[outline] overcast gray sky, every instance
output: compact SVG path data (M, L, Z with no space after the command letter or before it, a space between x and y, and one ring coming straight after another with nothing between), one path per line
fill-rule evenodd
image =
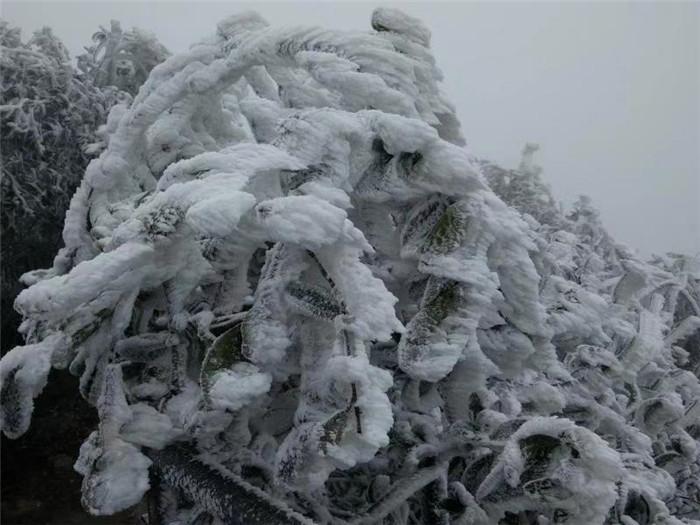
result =
M434 54L445 75L444 88L457 107L469 146L475 153L508 166L516 166L525 141L540 142L542 149L538 157L556 197L568 205L582 192L592 196L609 230L621 241L646 254L665 251L700 252L700 3L565 3L495 3L390 3L421 19L432 29ZM334 28L367 30L372 9L387 2L316 3L109 2L2 2L1 17L22 28L24 36L43 25L50 25L74 55L79 54L99 25L108 26L110 18L119 19L125 29L134 26L150 30L173 52L183 51L192 43L213 32L219 20L238 11L256 9L273 25L320 25Z

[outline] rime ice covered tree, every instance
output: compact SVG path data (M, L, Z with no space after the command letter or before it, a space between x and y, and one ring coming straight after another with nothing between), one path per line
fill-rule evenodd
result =
M700 342L699 318L700 276L699 258L678 254L653 257L649 263L642 261L624 246L616 243L604 227L590 198L581 196L566 215L544 205L550 193L539 184L532 184L523 168L509 171L491 163L482 162L491 186L505 201L519 210L537 233L539 269L543 277L542 300L550 303L550 322L556 327L554 341L568 368L577 379L588 389L599 393L602 383L608 388L624 390L631 401L614 408L651 440L651 454L655 464L663 469L641 483L622 507L618 503L607 521L632 517L639 523L653 522L658 508L649 486L666 479L666 500L674 515L689 520L698 519L699 500L697 441L699 436L698 389ZM595 330L602 341L609 336L613 340L603 345L613 353L603 357L603 350L589 345ZM634 378L620 371L620 366L634 370ZM563 411L577 413L576 402ZM590 315L596 308L591 299L598 303L599 315ZM643 421L660 418L652 427ZM676 484L675 493L671 487L671 476ZM600 298L609 304L605 308Z
M96 85L102 88L113 86L134 96L154 67L165 60L171 53L151 34L137 28L124 32L118 21L112 19L109 31L103 27L92 36L93 45L85 48L87 52L77 57L78 66L92 81Z
M392 9L375 10L370 33L343 32L312 28L271 28L254 12L221 21L215 35L154 68L130 107L115 117L103 154L89 165L66 218L63 247L50 269L25 276L33 285L17 298L26 343L0 361L2 429L17 438L29 427L33 399L40 393L52 365L80 376L80 393L98 408L100 424L83 445L75 467L83 476L83 505L94 514L109 514L137 503L149 492L151 523L534 523L681 523L680 519L697 519L698 377L685 344L697 331L697 273L689 265L650 264L604 250L575 217L551 228L503 202L489 187L475 158L466 151L453 108L438 88L440 73L429 50L430 33L420 22ZM594 252L604 264L580 266L580 257Z
M74 71L70 65L68 51L47 27L36 31L28 42L22 42L19 30L0 21L0 114L2 121L0 144L2 151L2 297L3 337L12 340L17 326L12 324L12 301L19 291L18 276L40 264L49 264L59 246L61 225L71 197L82 177L89 158L84 149L95 140L95 132L105 119L109 106L102 93Z
M118 23L114 21L115 36L108 32L98 32L94 37L101 44L88 49L90 54L78 57L82 72L73 68L67 49L48 27L36 31L26 43L22 42L19 30L1 21L0 34L2 49L2 90L0 104L2 119L2 218L3 240L2 312L5 341L13 341L17 324L11 304L21 288L18 278L21 274L40 265L49 264L60 244L62 225L66 209L90 159L104 147L104 137L111 131L109 125L105 126L109 111L116 105L127 105L152 68L168 56L168 52L151 36L137 29L122 34ZM133 75L114 77L103 72L116 66L117 62L127 65L132 64ZM111 125L115 123L122 107L116 109Z
M560 207L556 202L549 187L543 182L541 175L543 169L534 162L534 155L539 149L539 144L528 143L523 147L521 163L516 170L505 169L492 162L484 160L480 162L482 170L492 190L508 204L522 213L530 215L542 224L552 227L558 226L562 227L564 221Z

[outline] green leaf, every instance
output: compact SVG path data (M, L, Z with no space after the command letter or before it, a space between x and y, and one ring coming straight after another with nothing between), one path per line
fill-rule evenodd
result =
M109 317L114 312L110 309L102 309L96 313L93 320L89 323L76 330L73 334L68 333L71 337L72 345L76 348L86 341L91 336L95 333L105 319ZM69 323L66 323L64 331L69 331Z
M454 204L446 209L436 224L431 233L427 247L427 251L432 253L443 254L448 253L459 247L466 235L466 229L467 219L464 213Z
M431 233L447 208L448 203L445 202L445 198L440 195L434 195L413 207L408 214L402 230L400 239L402 248L402 254L405 256L415 255L417 251L421 251L426 244Z
M348 421L352 406L337 412L322 425L323 433L320 438L321 447L325 451L330 444L336 445L341 441Z
M546 435L540 434L536 434L527 437L520 441L520 447L525 459L525 466L520 481L525 482L540 478L548 470L552 456L557 448L563 445L559 439Z
M459 283L455 281L431 278L425 293L422 309L429 321L436 325L443 321L446 317L456 309L459 300L461 296Z
M335 317L344 313L341 305L326 289L319 287L297 282L291 282L286 286L287 298L291 306L297 309L301 314L326 320L333 320Z
M238 323L215 339L206 354L202 366L202 372L209 376L219 370L230 367L237 362L245 360L241 350L243 338L242 329L242 323Z

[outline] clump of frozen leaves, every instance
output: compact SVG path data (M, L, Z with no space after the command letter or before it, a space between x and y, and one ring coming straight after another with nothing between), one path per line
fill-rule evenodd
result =
M50 270L27 275L34 284L17 299L28 346L15 348L1 363L4 432L15 437L28 427L32 401L45 382L49 366L66 367L81 377L81 393L99 408L100 427L83 446L77 468L85 476L84 505L93 513L110 513L138 501L150 486L168 518L196 524L215 518L246 522L533 524L674 523L697 518L698 364L699 288L697 261L674 255L645 263L611 240L588 200L581 200L567 217L556 208L529 155L518 170L485 169L465 148L453 108L437 87L441 76L429 51L430 33L421 23L393 9L377 9L369 33L349 33L313 28L272 29L254 12L223 20L214 36L157 66L109 135L106 150L88 168L67 215L62 248ZM154 481L156 477L179 489L175 494ZM225 494L242 494L239 505ZM157 476L148 480L152 460Z

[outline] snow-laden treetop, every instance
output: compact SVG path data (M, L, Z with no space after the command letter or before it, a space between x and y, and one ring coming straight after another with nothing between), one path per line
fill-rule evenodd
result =
M394 9L377 9L372 16L372 32L344 32L313 28L272 28L256 13L239 14L220 23L214 36L155 67L131 104L114 107L109 118L106 150L89 167L66 216L63 247L51 269L24 275L29 288L16 299L28 345L14 349L1 361L3 430L13 438L27 430L33 403L53 365L79 375L82 395L97 406L101 424L81 448L84 504L92 513L111 513L138 502L149 487L148 470L155 450L186 441L208 462L225 467L261 509L282 509L297 522L352 523L681 523L671 515L694 517L700 387L697 376L698 274L684 259L644 264L612 241L584 200L568 218L552 206L529 156L512 178L491 167L488 184L479 162L468 153L452 106L438 88L441 75L429 50L430 32L418 21ZM201 489L194 506L215 515L222 511ZM173 502L168 510L186 521L199 519L192 509ZM489 186L500 181L503 198L518 195L511 208ZM532 205L550 207L537 221ZM192 476L169 481L185 489Z

